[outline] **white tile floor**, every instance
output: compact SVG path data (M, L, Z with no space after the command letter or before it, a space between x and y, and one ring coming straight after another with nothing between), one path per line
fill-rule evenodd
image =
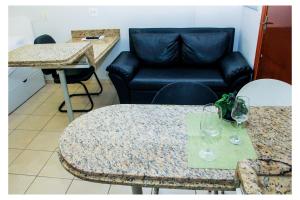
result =
M103 184L84 181L76 178L62 167L57 157L58 138L68 123L67 114L58 112L58 106L63 100L62 92L60 86L56 84L47 84L14 112L9 115L9 157L8 163L9 167L9 194L131 194L131 187L118 185ZM104 90L101 95L93 97L94 103L94 109L108 105L119 103L115 90L110 81L102 81ZM160 189L160 194L207 194L207 191L184 190L164 189ZM72 103L74 109L89 108L89 102L87 97L72 97ZM77 93L82 92L81 85L68 85L70 93ZM94 91L98 89L94 79L86 83L88 88ZM143 188L143 194L152 194L152 188ZM76 113L75 117L79 116L83 113Z

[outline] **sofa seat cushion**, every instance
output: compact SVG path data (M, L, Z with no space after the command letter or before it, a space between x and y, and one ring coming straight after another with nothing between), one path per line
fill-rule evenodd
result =
M179 45L179 34L175 33L163 33L165 34L157 33L136 33L132 35L132 41L138 58L144 62L144 64L156 64L156 66L163 65L168 65L178 61L180 48Z
M180 82L184 81L189 82L199 82L210 87L211 89L216 90L223 89L229 86L227 84L224 80L221 73L218 69L214 67L208 68L182 67L170 68L149 68L141 67L134 78L129 82L129 87L134 90L158 90L164 86L171 83L176 82Z
M209 64L218 61L226 52L229 45L229 38L227 32L216 32L212 33L187 33L181 34L182 42L182 58L183 62L187 64L200 66Z

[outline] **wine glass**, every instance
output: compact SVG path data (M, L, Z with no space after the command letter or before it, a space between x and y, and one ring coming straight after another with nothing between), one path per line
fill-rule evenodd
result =
M208 104L203 107L203 115L201 119L200 125L200 129L202 134L202 138L205 142L206 143L206 147L205 148L200 150L199 155L201 158L207 161L212 161L216 159L216 155L212 148L210 146L215 143L216 138L221 132L221 128L222 124L220 120L222 120L219 118L223 115L220 115L221 110L213 104Z
M249 103L249 98L245 96L237 96L235 100L233 108L232 107L231 117L235 120L237 124L237 128L239 129L241 124L246 121L248 120L249 108L250 108ZM240 143L240 137L236 134L230 137L230 142L235 145L241 144Z

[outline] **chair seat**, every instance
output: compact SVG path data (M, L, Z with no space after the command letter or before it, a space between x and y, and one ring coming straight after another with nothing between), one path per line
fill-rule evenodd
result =
M214 68L188 68L184 67L168 68L143 68L142 66L135 76L129 84L129 87L134 90L159 90L164 86L171 83L178 82L196 82L201 83L209 87L214 90L221 90L228 87L227 83L224 80L221 73L218 69Z
M68 84L75 83L77 83L81 81L85 81L89 80L92 75L93 75L94 71L94 67L90 66L92 67L80 69L65 69L66 80ZM55 84L56 83L60 83L59 76L56 74L57 75L53 76Z

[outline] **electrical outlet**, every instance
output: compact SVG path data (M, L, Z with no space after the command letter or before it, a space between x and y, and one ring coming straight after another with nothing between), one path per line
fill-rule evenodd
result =
M93 17L98 16L98 8L90 8L88 9L89 15L89 16Z

